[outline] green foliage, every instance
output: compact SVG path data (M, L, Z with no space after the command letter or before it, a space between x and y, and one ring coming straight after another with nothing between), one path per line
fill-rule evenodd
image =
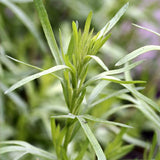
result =
M108 158L110 160L117 160L121 158L126 154L132 150L134 146L132 145L122 145L123 143L122 138L125 132L125 131L123 128L120 132L111 143L110 142L106 148L105 147L105 152L106 156L108 155L107 159Z
M135 84L144 83L146 81L132 80L130 74L130 70L134 68L144 61L130 63L131 60L148 51L155 50L160 50L159 46L152 45L139 48L118 61L115 66L125 64L124 67L110 70L102 60L97 55L99 51L111 36L110 31L119 20L128 8L127 2L107 24L95 35L94 29L90 29L91 27L92 12L89 13L83 30L80 29L77 21L72 21L72 31L69 38L68 49L64 49L63 34L59 29L59 43L55 37L49 19L42 0L34 0L34 4L38 13L38 15L50 49L56 64L54 67L51 59L45 57L46 64L41 68L13 58L5 54L3 47L0 48L0 59L2 64L12 73L17 73L16 78L7 84L13 84L9 89L5 84L3 70L0 65L2 81L0 84L0 91L4 92L11 100L10 109L13 103L15 103L22 120L17 122L18 129L23 130L22 126L26 126L27 121L30 126L41 121L45 127L45 134L52 139L54 148L51 147L53 154L37 148L25 142L19 141L5 141L0 142L0 154L18 152L17 156L13 159L20 159L28 153L34 155L48 159L68 160L73 159L79 160L86 159L95 159L96 156L98 160L114 160L122 158L132 150L136 146L147 148L144 157L150 159L155 156L153 155L156 143L156 138L154 137L150 153L147 155L148 148L151 147L144 141L130 136L124 128L128 128L128 130L134 130L130 123L125 124L123 120L119 122L115 118L113 122L108 119L118 113L121 118L121 113L133 108L141 111L145 118L146 118L159 129L160 127L160 118L156 112L160 112L159 105L139 92L144 87L136 87ZM34 25L22 10L11 1L0 0L0 2L12 10L35 37L45 53L46 49ZM107 132L114 132L115 138L111 143L109 135L105 138L109 141L106 144L100 143L100 136L97 132L102 128ZM28 106L16 93L12 92L23 85L27 96L30 101ZM92 64L93 59L104 71L95 75L90 74L90 68ZM19 63L19 65L24 65L33 69L34 71L21 75L23 71L20 71L11 60ZM50 107L43 100L49 97L56 103ZM4 104L0 101L2 116L3 121ZM33 80L37 80L40 89L35 85ZM122 99L130 103L122 105ZM53 85L55 78L60 82ZM99 106L104 112L98 112ZM76 146L80 146L80 150L75 150ZM34 74L35 69L41 71ZM160 158L158 152L155 158ZM126 144L122 141L125 141L131 144ZM51 131L49 124L51 120ZM22 80L19 81L19 74ZM54 87L54 91L52 93L52 87ZM51 75L51 81L48 75ZM63 107L65 101L66 107ZM25 0L23 2L31 2ZM120 87L117 90L116 86ZM49 115L52 118L49 120ZM146 28L140 27L146 30ZM148 30L154 33L154 31ZM37 98L35 98L37 93Z
M145 150L143 157L145 159L152 160L153 159L158 160L160 157L160 147L157 143L158 138L157 140L157 134L155 133L153 137L152 143L149 153L148 150Z

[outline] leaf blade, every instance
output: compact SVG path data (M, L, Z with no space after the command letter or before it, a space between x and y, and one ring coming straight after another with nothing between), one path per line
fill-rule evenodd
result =
M77 116L78 121L79 121L81 126L90 142L97 156L98 160L107 160L104 154L102 149L99 144L92 132L88 125L89 124L83 123L86 121L81 117Z
M62 64L61 60L60 55L59 49L56 41L55 38L54 34L52 30L51 24L50 24L48 16L44 6L42 0L34 0L34 3L36 7L41 23L43 29L47 40L49 46L52 54L56 62L56 64Z
M59 65L55 66L46 70L43 71L27 77L19 81L9 88L9 89L5 91L5 94L7 94L18 88L23 85L33 80L45 75L49 74L53 72L57 72L56 71L68 68L67 66L63 65Z
M129 3L126 3L116 14L102 29L101 30L98 37L99 38L102 36L106 35L114 26L119 20L126 11L129 5Z
M128 54L124 57L119 60L115 65L115 66L119 66L135 58L140 55L145 53L149 51L156 50L160 50L160 46L154 45L147 45L149 46L145 46L138 49Z

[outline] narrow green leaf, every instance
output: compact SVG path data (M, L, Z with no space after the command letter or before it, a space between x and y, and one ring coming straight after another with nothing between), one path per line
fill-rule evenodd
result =
M66 118L75 119L76 116L70 113L67 115L63 115L51 116L51 118L58 119L56 118L60 119L58 118L62 119Z
M130 70L143 62L144 61L140 61L136 62L130 65L127 66L129 67L124 67L119 69L111 70L103 72L93 77L87 81L86 82L84 86L85 86L85 87L98 80L101 79L106 76L111 75L123 73L125 71Z
M116 14L106 25L102 28L98 37L99 39L101 36L105 36L114 26L119 20L126 11L129 5L129 3L126 3Z
M1 147L0 150L0 154L2 154L10 152L23 151L24 153L25 149L26 148L19 146L4 146L6 147Z
M44 71L44 69L38 67L24 62L14 58L10 56L6 55L6 57L18 63L22 64L31 68L36 69L40 71ZM52 73L52 75L60 80L62 80L60 77Z
M134 147L134 145L125 145L127 146L123 146L119 148L119 149L115 151L113 159L115 160L119 160L120 159L124 157L122 156L124 156L131 151Z
M40 19L45 35L51 51L54 58L56 62L56 64L62 64L62 63L59 50L57 43L55 39L54 33L53 33L51 25L49 21L49 19L47 13L43 4L42 0L34 0L35 5Z
M119 106L117 107L111 108L108 112L104 113L103 117L107 118L111 115L123 109L130 108L130 107L134 107L136 106L132 104L128 104L126 105Z
M81 126L83 129L86 135L94 150L97 156L98 160L107 160L102 149L94 135L86 122L85 119L84 119L81 117L77 116L78 121L80 122Z
M145 53L149 51L156 50L160 50L160 46L154 45L147 45L149 46L145 46L138 49L130 53L124 57L119 60L119 61L114 65L119 66L127 62L128 62L133 59L140 55Z
M145 96L133 88L126 84L121 84L126 88L132 93L139 98L145 102L149 104L158 111L160 112L160 106L152 100L149 98Z
M102 77L101 79L113 82L123 84L129 84L142 83L146 83L146 81L123 81L118 79L118 78L111 76L104 76L106 77Z
M157 137L156 132L153 137L151 148L149 153L148 160L152 160L154 157L154 153L156 149L157 139Z
M150 144L149 143L144 141L137 138L135 138L127 134L124 134L123 136L123 140L124 140L128 143L138 146L140 146L140 147L149 149L150 148ZM114 126L108 126L111 131L113 131L113 133L119 134L120 133L120 129L118 127Z
M110 125L114 125L128 128L134 128L128 125L116 122L106 121L108 120L102 120L98 118L88 115L81 115L78 117L81 117L85 119L89 119L88 120L96 122Z
M24 152L20 153L16 156L15 156L13 160L18 160L24 156L25 155L29 153L27 152Z
M159 33L145 27L140 26L136 24L131 24L139 28L150 32L155 34L156 35L160 36L160 34Z
M138 103L137 107L146 117L148 119L152 122L160 129L160 118L159 117L153 109L143 101L139 100L139 105Z
M42 40L42 39L37 31L37 30L34 24L26 14L17 6L10 1L8 0L0 0L0 4L1 3L5 5L13 11L14 14L15 12L15 14L22 22L28 29L36 39L38 42L41 48L42 49L44 50L42 51L46 51L46 48L43 41Z
M89 106L96 98L97 96L98 98L98 96L101 92L110 82L103 81L99 83L98 84L92 91L88 99L87 105Z
M73 34L70 39L68 47L67 54L69 58L70 59L71 59L74 49L74 41Z
M92 17L92 13L91 11L88 15L85 25L84 32L85 34L89 32L91 21Z
M43 69L33 65L23 62L10 56L6 55L6 57L14 61L22 64L27 66L38 70L43 71Z
M57 160L56 156L39 148L33 146L26 142L22 141L2 141L1 140L0 145L5 145L4 147L1 147L0 150L0 154L7 153L7 152L11 152L20 151L30 153L30 154L42 157L53 160ZM10 145L8 146L6 146L6 145Z
M95 60L104 70L109 71L108 67L106 66L100 58L94 55L87 55L86 58L91 58Z
M143 60L139 61L138 61L131 64L126 67L121 68L119 69L109 70L107 73L107 75L110 75L119 74L132 69L141 64L145 61Z
M69 68L67 66L63 65L58 65L56 66L43 71L27 77L23 79L16 83L7 90L6 89L5 94L7 94L18 88L23 85L31 81L40 77L51 73L54 72L64 69Z
M117 97L115 96L123 94L126 93L130 92L126 89L121 89L123 90L116 91L111 94L108 95L100 99L99 99L93 103L88 106L91 107L91 108L109 99L113 97Z

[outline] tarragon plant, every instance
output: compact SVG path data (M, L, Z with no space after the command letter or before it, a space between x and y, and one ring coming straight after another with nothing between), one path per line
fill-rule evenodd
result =
M55 77L60 81L63 91L64 97L68 111L68 114L64 115L55 115L51 116L51 130L54 148L54 153L50 153L37 148L25 142L19 141L5 141L0 143L4 145L0 150L0 154L15 151L19 153L15 159L19 159L28 153L43 157L47 159L69 160L72 159L78 160L85 159L95 159L95 155L99 160L114 159L118 159L130 151L134 147L131 145L121 146L121 140L122 138L129 143L145 147L149 147L143 142L132 139L129 135L125 134L123 129L121 130L117 127L128 128L133 128L126 124L119 123L105 120L108 116L125 108L134 107L138 109L156 126L160 129L160 119L155 110L159 112L160 108L155 102L141 94L139 91L141 87L135 87L135 83L146 83L143 81L133 81L130 75L130 70L143 62L141 61L130 63L129 62L139 55L151 50L160 50L160 46L146 46L138 49L129 54L125 57L119 60L116 64L117 67L125 63L124 67L118 69L110 70L97 55L98 52L105 42L109 39L110 35L109 32L125 12L128 7L128 3L126 3L108 23L96 34L95 34L93 29L90 29L92 14L92 12L89 13L83 30L80 29L77 21L72 23L72 32L67 51L64 50L62 41L63 37L60 29L59 32L59 43L57 43L48 18L47 13L44 7L42 0L34 0L35 5L51 52L55 61L56 65L50 68L45 70L25 63L8 56L7 57L15 61L41 71L19 81L8 89L4 94L8 94L23 85L42 76L50 74L51 76ZM115 140L103 150L91 129L94 125L89 122L101 123L114 132L119 134ZM112 97L128 100L132 104L129 104L117 107L110 110L102 118L93 117L89 112L97 105ZM103 89L111 83L117 83L126 88L114 92L102 98L97 99ZM89 67L92 60L98 63L104 71L101 73L92 77L88 77ZM75 143L76 144L80 143L75 137L80 136L83 141L82 146L77 153L70 153L70 145ZM87 98L87 87L91 85L96 85L96 86ZM65 121L62 126L60 119ZM130 91L132 95L126 94ZM124 77L120 74L124 73ZM82 128L84 132L80 132ZM86 138L82 138L85 134ZM91 152L89 157L88 152Z

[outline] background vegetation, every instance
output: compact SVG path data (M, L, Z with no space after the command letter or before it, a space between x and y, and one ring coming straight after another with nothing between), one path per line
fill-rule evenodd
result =
M7 95L3 94L10 86L26 76L36 73L36 69L29 68L29 67L5 57L1 56L0 61L0 140L22 140L52 153L54 149L51 136L50 117L53 115L67 114L68 112L62 92L61 85L54 76L45 76L26 84L22 87ZM122 106L128 103L129 99L118 94L117 96L107 99L101 103L95 105L90 111L90 115L101 118L130 125L135 129L121 129L114 126L106 129L103 124L97 125L90 124L96 137L105 151L105 155L110 155L109 160L122 159L150 159L156 156L160 156L158 149L160 143L158 138L156 139L156 135L160 137L159 129L138 110L135 108L124 109L113 114L108 111L117 106ZM0 0L0 55L6 54L19 60L39 67L45 69L55 65L44 35L42 29L35 7L32 0ZM131 0L128 10L112 30L110 39L105 44L100 51L98 55L108 67L110 69L115 69L115 63L121 58L132 51L145 45L160 45L160 40L159 36L136 27L132 23L138 24L151 29L160 33L159 24L160 26L160 5L159 0L143 0L141 1ZM91 25L96 33L106 24L127 1L107 0L103 0L99 1L95 0L45 0L44 2L56 39L59 40L59 28L61 29L63 37L64 50L67 50L67 43L70 37L72 20L78 20L80 28L83 28L86 18L90 11L94 12ZM160 60L159 51L151 51L136 58L138 60L147 59L144 63L132 70L131 74L134 80L137 79L148 81L143 85L137 85L137 87L142 86L145 88L140 92L150 98L159 106L160 104L160 74L159 70L160 66ZM99 83L98 91L101 91L99 98L100 99L110 95L116 91L122 89L119 85L114 84L105 88L106 82ZM104 71L97 63L93 61L89 69L89 78ZM70 146L70 155L76 154L79 149L89 145L85 141L84 145L76 143ZM94 85L87 88L87 97L91 105L94 100L94 95L88 96L94 88ZM12 159L17 156L15 152L8 155L6 154L1 155L0 159ZM84 133L81 131L75 138L80 141L83 140L80 135ZM36 159L29 155L22 159ZM55 122L64 125L63 121L59 120ZM88 159L94 159L94 155L90 157L88 153ZM147 149L152 144L151 150ZM156 134L153 139L154 132ZM88 152L92 150L90 147ZM148 151L151 154L147 155ZM121 133L116 136L118 132Z

